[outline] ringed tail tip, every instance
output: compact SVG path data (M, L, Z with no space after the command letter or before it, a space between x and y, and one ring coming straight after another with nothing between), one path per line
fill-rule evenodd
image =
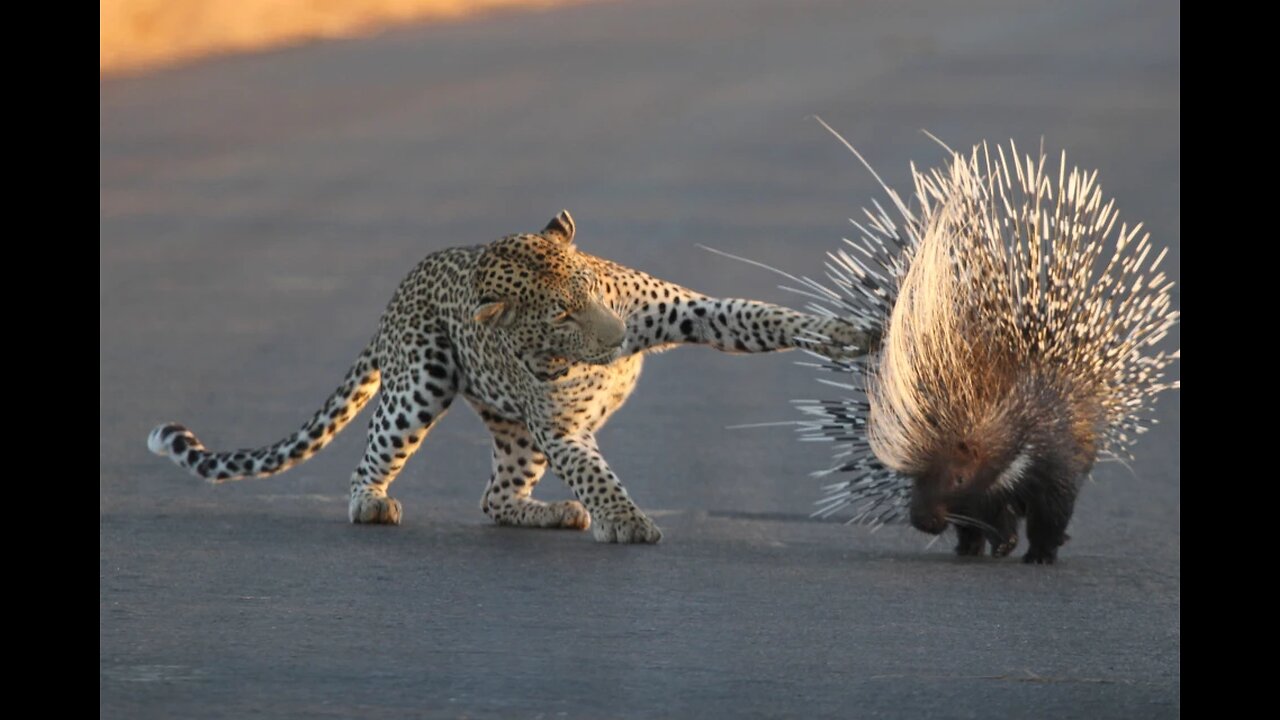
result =
M154 454L166 457L170 455L170 451L168 443L169 439L186 430L183 426L179 424L170 422L156 426L149 434L147 442L148 449Z

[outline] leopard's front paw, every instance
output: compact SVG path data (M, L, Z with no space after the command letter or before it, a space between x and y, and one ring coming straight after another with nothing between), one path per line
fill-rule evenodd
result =
M803 343L802 346L833 360L851 360L878 349L881 337L881 329L864 329L846 320L838 318L829 318L814 329L815 336L812 341Z
M400 524L402 510L400 501L390 497L369 495L353 496L349 506L349 518L352 523L371 524L387 524L396 525Z
M635 544L645 543L654 544L661 540L662 532L652 521L638 509L627 514L609 518L594 516L592 520L592 529L596 541L604 543Z

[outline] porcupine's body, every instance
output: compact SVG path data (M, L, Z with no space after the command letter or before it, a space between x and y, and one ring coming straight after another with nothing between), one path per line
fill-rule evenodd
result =
M1164 371L1179 355L1153 349L1179 317L1171 305L1171 283L1157 267L1165 252L1155 253L1139 227L1117 226L1113 202L1104 203L1094 175L1045 162L981 145L966 158L954 153L945 169L915 172L915 211L888 191L901 218L891 218L878 204L850 251L837 252L829 266L835 289L804 279L820 308L884 328L883 344L873 356L825 368L852 374L850 398L798 402L811 419L800 424L807 440L841 440L837 466L822 472L851 471L857 477L831 486L818 514L825 516L852 507L855 521L879 524L907 519L917 528L935 535L955 524L960 555L980 555L989 540L993 556L1006 556L1018 543L1018 519L1026 517L1027 562L1052 563L1065 536L1080 486L1099 457L1123 455L1141 431L1155 395L1179 384L1165 380Z

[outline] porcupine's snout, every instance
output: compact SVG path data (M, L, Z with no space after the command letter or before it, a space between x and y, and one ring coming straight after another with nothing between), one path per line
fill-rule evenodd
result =
M992 476L990 453L985 450L986 445L978 442L971 436L964 440L948 444L938 451L929 469L915 477L910 503L910 521L913 526L926 533L939 534L945 530L953 513L971 509L991 484Z
M925 497L921 493L916 492L911 504L910 513L910 523L919 530L927 533L936 535L942 533L948 525L947 508L944 504Z

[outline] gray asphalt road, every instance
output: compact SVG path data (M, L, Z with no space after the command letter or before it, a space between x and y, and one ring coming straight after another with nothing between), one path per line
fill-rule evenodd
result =
M275 479L209 488L145 451L145 434L156 421L183 420L212 447L254 446L295 427L336 384L403 274L428 251L537 228L563 206L575 213L584 249L710 293L796 304L766 273L695 249L699 242L813 275L876 189L872 178L807 115L819 114L857 144L890 184L905 189L908 160L931 166L942 158L922 127L960 148L985 138L1065 149L1171 252L1166 267L1179 280L1179 11L1173 2L775 2L712 0L701 2L620 2L390 31L378 37L227 58L101 85L100 715L110 718L229 717L932 717L1171 717L1180 714L1180 397L1168 395L1130 470L1104 464L1082 496L1059 566L1034 569L1013 561L961 562L911 529L867 530L805 519L820 484L806 475L827 463L826 449L795 442L788 430L725 430L729 424L795 419L787 400L830 393L789 355L734 356L687 348L651 358L637 393L601 435L606 457L667 534L659 547L597 546L586 533L495 529L477 510L489 458L482 424L462 405L440 424L393 488L407 512L400 528L348 526L345 487L364 439L358 424L312 462ZM539 488L544 499L569 496L552 477Z

